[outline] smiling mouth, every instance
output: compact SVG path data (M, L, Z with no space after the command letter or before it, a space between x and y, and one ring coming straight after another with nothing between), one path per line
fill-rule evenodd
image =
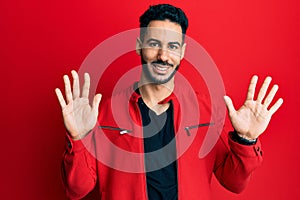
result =
M170 66L156 64L152 64L153 68L154 66L155 71L156 71L161 74L165 74L167 71L169 67Z

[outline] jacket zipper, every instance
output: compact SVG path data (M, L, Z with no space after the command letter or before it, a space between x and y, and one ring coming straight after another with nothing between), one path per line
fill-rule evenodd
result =
M145 200L149 200L148 193L147 183L146 170L145 157L144 155L143 161L144 172L145 188ZM136 106L139 112L138 111L139 115L139 119L142 126L143 124L142 117L140 109L138 103L136 103ZM144 140L143 139L142 146L142 150L143 154L145 154L144 144ZM143 128L141 128L142 133L143 135Z
M174 115L175 111L175 107L172 101L171 102L173 108L172 117L172 118L174 130L174 138L176 141L175 140L176 148L176 165L177 181L177 199L181 199L178 197L180 197L180 193L179 186L180 188L179 181L179 159L177 157L178 147L177 143L179 142L176 139L176 133L175 135L177 127L175 124L174 116L175 114Z
M184 128L186 131L188 136L190 136L191 135L190 130L191 129L197 128L201 127L214 125L214 123L212 122L210 123L204 123L196 125L190 126L188 126Z
M120 132L121 136L123 134L131 133L133 131L131 130L125 129L117 127L109 126L98 126L98 128L106 129L111 130L121 131Z

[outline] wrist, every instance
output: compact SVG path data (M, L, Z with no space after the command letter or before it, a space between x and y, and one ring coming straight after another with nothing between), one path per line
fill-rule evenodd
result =
M70 134L70 135L72 139L72 140L77 141L75 140L80 140L87 136L92 130L87 131L89 132L84 133L80 133L75 136L74 136Z
M71 135L72 140L76 141L77 140L81 140L83 138L82 135L79 134L75 136Z
M240 137L247 140L252 141L257 140L257 138L251 138L247 136L244 134L238 133L240 132L235 131L239 137Z
M240 144L249 145L251 145L256 144L257 140L257 138L253 139L254 138L250 138L237 132L235 129L232 133L232 139Z

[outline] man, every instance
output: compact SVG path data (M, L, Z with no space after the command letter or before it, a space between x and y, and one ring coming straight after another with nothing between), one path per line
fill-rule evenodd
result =
M65 125L68 132L68 141L62 167L67 196L72 199L78 199L82 198L95 188L100 192L101 199L138 199L171 199L189 200L198 199L210 199L210 184L213 173L222 185L232 192L239 193L245 188L253 171L262 161L262 153L258 138L267 127L271 117L284 102L280 98L273 106L269 107L278 89L277 84L266 94L271 80L270 76L266 78L259 92L258 97L254 101L254 96L257 80L257 75L252 77L245 102L240 109L236 110L228 96L223 97L229 112L229 117L234 131L221 130L223 125L222 116L218 116L218 105L210 105L210 101L206 96L190 90L184 85L175 82L175 74L184 56L185 48L184 35L188 26L188 21L182 10L167 4L161 4L150 7L140 18L141 34L137 41L137 53L141 56L142 70L140 81L128 89L102 102L98 113L98 109L101 99L101 94L96 94L91 105L88 100L90 80L88 74L84 74L84 86L80 93L78 74L72 70L73 82L73 89L67 74L64 77L66 101L59 89L55 90L61 106ZM198 156L199 150L203 144L204 136L209 133L213 136L218 136L216 143L204 158Z

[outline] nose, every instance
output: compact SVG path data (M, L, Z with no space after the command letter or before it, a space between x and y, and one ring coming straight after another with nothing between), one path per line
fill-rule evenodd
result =
M158 51L158 60L167 61L168 61L168 51L164 48L160 48Z

